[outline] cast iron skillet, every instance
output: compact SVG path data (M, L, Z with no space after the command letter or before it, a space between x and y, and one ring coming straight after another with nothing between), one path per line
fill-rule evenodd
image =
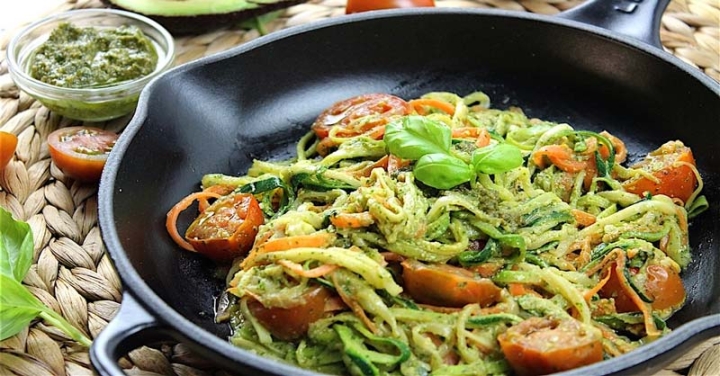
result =
M135 116L111 154L99 188L100 224L106 245L124 283L125 293L121 311L96 340L91 352L92 363L101 374L120 374L116 358L136 345L167 336L189 343L197 352L225 367L252 375L310 375L314 374L238 349L226 342L228 326L213 323L214 300L224 283L213 277L213 264L174 245L164 229L165 213L182 197L195 190L203 173L244 174L253 158L284 158L290 155L295 141L306 132L314 117L334 102L360 93L387 92L408 98L430 91L449 91L464 94L481 89L489 94L497 107L520 105L531 116L569 123L578 129L607 130L625 140L635 160L670 139L680 139L692 147L705 180L705 192L712 207L690 226L694 260L684 275L688 293L687 306L672 318L673 334L626 355L568 373L579 374L649 373L662 367L693 344L720 333L720 158L716 149L720 138L720 85L660 49L658 34L659 18L669 0L598 0L556 17L497 11L458 9L419 9L364 13L277 32L224 53L172 70L152 83L143 93Z

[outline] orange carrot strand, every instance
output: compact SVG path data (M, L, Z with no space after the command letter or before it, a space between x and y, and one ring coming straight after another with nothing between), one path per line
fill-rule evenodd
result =
M177 226L177 220L181 212L185 210L196 200L211 198L218 198L222 196L212 192L196 192L187 196L180 201L167 213L166 224L166 229L173 240L177 244L182 248L186 250L196 252L192 245L183 238L178 231Z
M340 285L336 277L335 273L331 275L331 279L334 285L338 287L336 290L338 294L343 301L353 312L366 326L372 333L377 333L377 328L373 322L368 318L364 310L359 303L346 294L343 288L339 288Z
M424 115L428 112L425 109L425 107L435 108L444 112L451 116L455 114L455 106L449 103L440 100L432 99L416 99L408 102L413 109L420 115Z
M312 269L307 270L302 267L302 265L296 263L289 260L278 260L277 263L278 264L300 276L306 278L318 278L323 276L337 269L338 267L337 265L329 264L325 264Z

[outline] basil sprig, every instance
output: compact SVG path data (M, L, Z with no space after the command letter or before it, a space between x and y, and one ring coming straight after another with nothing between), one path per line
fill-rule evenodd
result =
M390 153L398 157L415 161L414 172L416 178L427 185L439 189L449 189L472 180L476 178L477 174L495 174L505 172L522 165L523 161L522 154L518 147L508 144L492 144L488 146L476 149L471 156L471 164L452 154L452 133L450 127L426 117L418 116L406 116L397 121L387 124L384 139Z
M20 221L15 221L10 213L0 207L0 284L1 288L0 299L0 342L20 332L39 316L48 323L60 329L77 342L87 347L91 346L91 341L81 332L69 323L60 315L45 305L39 300L21 283L32 263L33 251L33 236L28 224Z

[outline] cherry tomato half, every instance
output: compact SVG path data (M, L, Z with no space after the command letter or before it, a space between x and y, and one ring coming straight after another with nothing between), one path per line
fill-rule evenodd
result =
M319 286L311 289L300 297L298 301L288 307L267 307L255 300L248 301L248 308L258 321L276 337L284 341L291 341L300 338L305 334L312 323L323 317L324 313L325 303L330 297L328 290Z
M678 273L667 267L657 264L650 264L643 272L645 275L644 292L649 298L654 300L651 304L652 308L656 310L664 310L670 308L677 308L681 306L685 300L686 294L683 282ZM628 312L635 312L640 310L636 303L631 299L628 293L629 286L624 286L617 274L616 268L612 267L610 272L612 273L609 280L601 290L599 295L605 298L613 298L615 305L616 311L621 313Z
M338 137L352 137L367 133L373 138L378 139L384 135L384 126L393 116L401 116L409 114L411 110L407 102L400 98L389 94L367 94L350 98L336 103L321 113L313 124L312 129L322 141L317 151L324 156L332 147L336 146L328 137L332 128L337 127Z
M4 169L12 158L15 152L18 141L17 137L13 134L5 132L0 132L0 170Z
M196 251L216 261L221 262L231 261L235 257L242 255L252 247L258 229L264 222L262 211L256 199L250 194L231 194L218 199L198 216L186 231L185 237Z
M434 0L347 0L346 12L347 14L375 10L399 8L420 7L435 7Z
M681 141L669 141L656 150L649 153L645 159L632 167L644 170L652 174L659 182L655 182L645 177L630 179L622 184L626 191L640 195L648 192L654 195L661 194L674 198L678 198L684 202L688 200L697 186L697 178L689 166L676 163L683 162L695 166L695 161L691 149L687 147Z
M458 267L442 264L425 264L412 259L406 259L401 264L403 268L403 278L406 291L416 302L445 307L462 307L468 304L478 303L482 306L487 306L499 300L501 291L490 279L478 277L468 270Z
M51 133L48 138L48 145L52 161L69 177L86 182L95 182L99 180L107 158L119 136L113 132L91 127L68 127L59 129Z
M559 319L531 317L518 324L513 326L497 337L504 355L517 375L543 375L572 369L598 362L603 359L603 352L600 333L584 326L575 319Z

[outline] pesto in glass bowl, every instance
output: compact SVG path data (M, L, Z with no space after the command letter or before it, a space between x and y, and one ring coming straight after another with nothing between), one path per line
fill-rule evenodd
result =
M157 23L143 16L118 10L95 9L65 12L39 21L27 27L14 37L8 48L8 58L10 74L17 86L53 111L69 118L87 121L101 121L116 118L132 112L136 107L140 92L147 83L171 66L174 55L174 43L171 35Z

